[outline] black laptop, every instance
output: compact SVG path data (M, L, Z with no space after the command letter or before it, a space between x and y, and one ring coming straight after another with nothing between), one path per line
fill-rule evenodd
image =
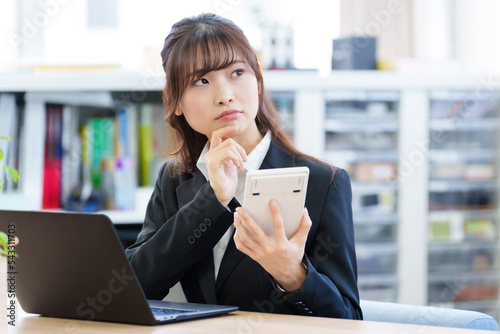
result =
M24 311L53 317L83 319L149 325L165 323L224 314L237 310L237 307L216 305L155 301L147 300L125 255L112 223L107 216L100 214L71 213L34 211L0 211L0 231L13 233L20 239L15 251L19 254L13 267L9 267L9 275L15 275L15 287L17 299Z

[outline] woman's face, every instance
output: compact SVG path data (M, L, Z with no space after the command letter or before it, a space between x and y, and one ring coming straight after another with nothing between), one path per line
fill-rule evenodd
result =
M223 69L210 72L188 84L182 95L180 106L177 110L176 115L184 114L189 125L196 131L205 135L210 140L213 131L229 125L237 125L238 129L231 137L244 147L248 144L254 143L260 136L255 120L259 105L259 98L258 83L255 75L251 68L243 61L238 59L235 63Z

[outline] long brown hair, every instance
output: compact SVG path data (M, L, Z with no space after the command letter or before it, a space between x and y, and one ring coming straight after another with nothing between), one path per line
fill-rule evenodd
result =
M166 74L166 84L163 94L163 102L166 115L165 119L169 126L168 154L177 158L173 166L172 174L193 171L200 154L207 140L206 136L197 132L190 127L182 113L179 117L175 114L185 89L190 82L212 71L223 69L231 65L239 58L245 61L253 71L257 79L259 90L259 106L256 118L256 123L259 130L263 135L270 129L272 134L272 139L281 149L292 155L306 156L296 149L284 125L283 121L265 90L263 79L255 53L241 29L228 19L209 13L205 13L197 16L183 19L173 25L170 33L166 38L161 54L163 67Z

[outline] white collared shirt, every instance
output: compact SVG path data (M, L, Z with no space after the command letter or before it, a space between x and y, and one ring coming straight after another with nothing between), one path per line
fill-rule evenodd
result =
M246 171L258 170L262 163L269 149L271 141L271 133L269 130L256 147L248 154L246 163L244 161L244 171L238 170L238 182L235 197L241 204L243 200ZM232 224L217 244L213 249L215 273L215 279L217 279L219 268L226 249L234 232L234 227ZM208 182L209 178L208 171L204 157L209 149L209 143L207 142L201 153L196 165Z

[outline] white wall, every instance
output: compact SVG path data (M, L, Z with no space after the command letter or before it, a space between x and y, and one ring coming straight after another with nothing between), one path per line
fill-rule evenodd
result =
M87 23L87 4L85 0L71 0L52 21L46 30L46 61L50 63L95 64L121 64L124 69L133 69L140 68L144 64L145 48L150 47L161 48L163 41L174 22L185 16L193 15L199 11L205 11L209 9L209 2L204 0L186 1L175 1L175 10L172 9L174 2L168 1L143 0L139 1L129 0L121 0L118 4L118 26L114 28L88 28ZM158 52L158 64L160 64L160 57Z
M484 74L500 73L500 45L498 35L500 28L498 17L500 10L500 1L494 0L414 0L414 34L415 56L419 59L443 63L445 61L450 65L457 67L460 72Z
M22 52L1 53L1 57L11 63L54 64L120 64L124 70L136 70L145 66L154 67L160 64L159 52L172 24L184 17L206 12L215 12L231 19L242 28L252 44L257 50L262 48L263 32L267 26L277 22L295 25L295 58L297 67L329 69L332 38L339 36L339 0L328 1L312 0L305 2L297 0L290 1L280 0L273 1L257 0L192 0L188 1L126 0L118 0L118 23L116 27L96 28L89 28L87 24L87 0L1 0L0 5L0 35L5 36L4 30L11 30L28 22L33 23L33 14L42 20L33 24L41 29L37 35L43 38L43 46L34 46L34 39L27 42L30 47L38 50L33 58ZM16 3L30 6L34 12L17 15L14 9ZM8 43L2 38L0 47ZM18 29L21 36L23 29Z
M500 10L500 1L494 0L456 0L455 4L454 29L457 35L456 44L456 52L457 58L461 67L465 72L485 74L500 73L500 22L499 18Z
M97 64L120 64L126 71L159 66L159 52L172 24L182 18L204 12L216 12L233 20L244 30L252 45L258 50L262 48L262 40L266 27L278 22L284 25L293 24L295 37L294 48L294 63L297 68L318 68L327 73L330 65L332 39L340 35L340 0L287 0L192 0L188 1L118 0L118 22L115 28L88 28L87 23L87 0L0 0L0 69L9 67L13 64ZM401 33L401 23L391 40L395 50L410 50L417 59L458 64L459 71L478 73L500 73L500 45L497 41L498 23L497 15L500 11L500 0L387 0L387 3L413 3L413 23L405 19L413 30L413 48L407 45L410 38ZM370 19L372 14L367 8L369 2L346 0L353 7L352 15L363 15ZM24 44L16 46L9 38L14 32L23 39ZM348 21L357 22L355 16Z
M419 59L440 62L450 60L454 58L454 51L455 37L453 29L453 19L454 13L452 0L418 0L413 2L414 30L413 28L414 48L414 57Z
M17 11L16 0L2 0L0 7L0 70L6 68L16 59L18 50L17 46L11 41L14 36L16 32L16 21Z

